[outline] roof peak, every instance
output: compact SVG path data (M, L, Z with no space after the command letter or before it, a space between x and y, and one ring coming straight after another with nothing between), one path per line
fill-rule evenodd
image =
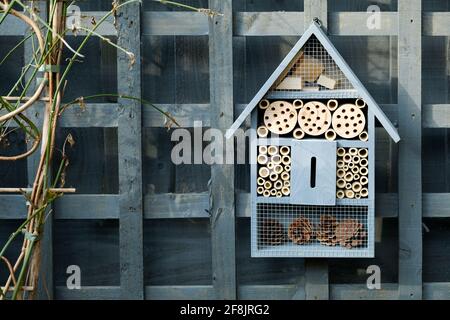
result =
M400 140L397 130L362 84L331 42L320 27L320 23L314 20L309 27L286 56L247 106L235 121L226 134L226 139L230 138L264 97L275 99L280 95L280 90L283 96L291 94L293 99L297 97L306 99L311 98L319 99L328 98L362 98L367 104L369 108L395 142ZM325 89L320 91L318 86L312 91L298 90L284 91L283 88L290 88L296 85L291 81L298 77L314 77L326 70L341 81L337 87L333 85L333 89ZM311 67L308 74L295 74L295 67L297 62L305 57L310 60L310 54L316 50L321 50L317 54L322 57L327 54L327 64L323 69L317 70L317 68ZM289 81L282 83L287 76L290 76ZM310 42L311 37L315 37L317 41L313 40L314 44Z

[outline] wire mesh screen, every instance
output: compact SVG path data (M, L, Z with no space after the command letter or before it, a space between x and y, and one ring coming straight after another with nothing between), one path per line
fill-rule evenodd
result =
M314 91L345 90L353 90L355 89L316 37L313 35L305 44L297 60L284 75L277 80L271 90L272 91Z
M253 240L256 240L256 246L253 247L255 256L280 257L365 257L370 255L369 237L373 225L368 223L369 207L364 205L350 206L346 205L334 206L316 206L281 204L265 203L258 203L256 209L256 221Z

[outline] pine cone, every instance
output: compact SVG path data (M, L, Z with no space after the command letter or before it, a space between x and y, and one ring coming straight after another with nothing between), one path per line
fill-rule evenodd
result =
M263 218L260 222L259 227L260 229L258 233L261 237L262 244L267 245L278 245L282 243L285 239L285 233L283 225L275 219Z
M336 242L340 245L349 249L363 245L367 237L367 232L363 229L363 225L355 219L346 219L341 222L337 225L335 233L336 237Z
M310 222L307 218L303 217L300 217L292 222L289 226L288 231L288 235L291 240L296 244L305 244L311 241L313 237L313 230L312 226Z
M337 225L337 221L336 218L330 215L321 215L320 218L320 224L319 224L316 237L319 242L324 245L331 246L335 246L336 244L335 230Z

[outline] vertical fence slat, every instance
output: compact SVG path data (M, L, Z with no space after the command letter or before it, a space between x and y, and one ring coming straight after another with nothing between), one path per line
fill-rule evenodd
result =
M305 259L305 291L307 300L324 300L329 299L328 265L327 259ZM307 29L312 21L315 17L319 18L323 29L326 30L328 21L327 20L328 11L327 6L327 0L304 0L304 18L305 30Z
M234 184L234 167L229 164L221 165L215 164L211 166L210 199L212 246L213 283L217 299L236 299L235 231L235 207ZM220 12L224 16L216 16L210 20L210 31L209 46L211 122L211 127L225 132L232 124L233 120L233 71L232 28L232 0L209 0L210 9Z
M120 271L121 299L144 299L143 261L143 220L142 195L141 118L141 103L123 99L119 99L120 109L118 123L119 188L120 232ZM117 66L118 90L120 94L137 97L141 97L141 54L140 3L132 3L121 8L119 13L117 26L118 30L118 45L131 51L135 56L135 61L132 65L128 56L121 51L117 51L118 61Z
M421 91L422 23L421 0L400 0L398 4L399 16L399 29L398 44L399 64L398 79L399 133L402 139L399 144L399 181L398 185L399 191L399 299L422 299L422 190L421 145L422 141L421 124Z
M44 300L53 299L54 288L53 277L53 222L54 212L47 217L43 232L43 236L41 240L41 258L38 284L36 294L37 299ZM27 159L27 176L29 188L31 186L32 188L40 158L40 148ZM44 103L38 102L35 107L31 107L25 114L36 123L38 128L42 128L42 125L44 113ZM37 9L41 18L45 20L47 15L47 2L41 1L37 1L32 3L27 1L26 5L32 5ZM24 62L26 63L30 62L33 55L33 47L31 41L26 41L24 45ZM30 88L30 92L34 91L35 83L33 83ZM30 78L26 76L25 78L27 82Z

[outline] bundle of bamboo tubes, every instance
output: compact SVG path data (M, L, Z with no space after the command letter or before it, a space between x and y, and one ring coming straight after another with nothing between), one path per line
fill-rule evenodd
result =
M339 199L359 199L368 197L368 148L346 148L340 147L337 151L337 166L336 177L337 181L336 184L337 188L336 197Z
M265 197L281 197L290 195L290 187L291 151L289 146L278 146L272 145L268 146L262 145L258 147L258 154L257 159L258 165L257 188L257 195Z

